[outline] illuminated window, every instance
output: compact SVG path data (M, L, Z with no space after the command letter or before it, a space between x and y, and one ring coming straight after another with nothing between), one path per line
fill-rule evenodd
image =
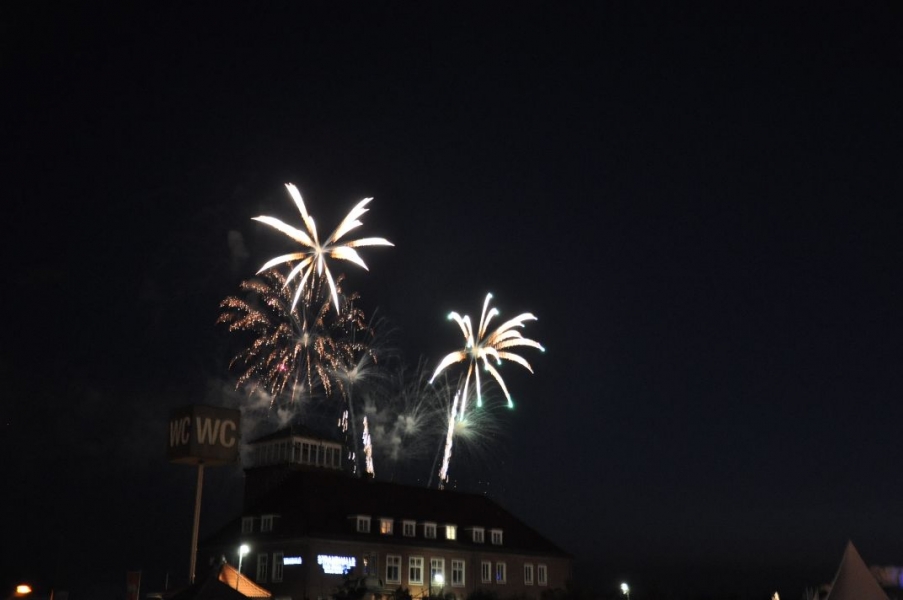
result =
M436 537L437 526L436 523L424 523L424 537L430 539L435 539Z
M268 559L268 554L258 554L257 561L257 575L256 580L259 584L267 581Z
M384 535L391 535L393 532L393 519L380 519L380 533Z
M524 585L533 585L534 581L534 568L532 564L524 564Z
M357 532L364 533L370 533L370 521L371 520L369 516L360 515L356 517L356 528Z
M413 556L409 558L409 584L413 584L422 585L423 581L423 557L417 557Z
M543 564L537 564L537 581L538 585L543 586L548 585L547 565Z
M503 531L500 529L491 529L491 543L494 545L502 545L503 541Z
M482 561L481 566L481 577L482 583L491 583L492 579L492 565L490 561Z
M408 537L415 537L416 533L416 525L415 521L404 520L403 523L403 536Z
M273 552L273 559L272 582L282 582L283 576L284 552Z
M273 527L273 515L263 515L261 518L261 532L265 532L272 531Z
M249 533L253 532L253 525L254 517L242 517L241 533Z
M484 543L484 528L480 527L481 528L474 528L472 532L472 542L481 544Z
M446 525L445 530L445 536L447 540L456 540L456 525Z
M451 582L452 586L465 586L465 561L458 559L452 559L451 564Z
M506 584L506 563L502 562L496 563L495 579L497 584Z
M401 556L395 555L386 555L386 582L390 584L397 584L401 583L400 573L401 565Z
M445 580L444 572L445 560L444 558L431 558L430 563L430 580L433 584L442 585Z

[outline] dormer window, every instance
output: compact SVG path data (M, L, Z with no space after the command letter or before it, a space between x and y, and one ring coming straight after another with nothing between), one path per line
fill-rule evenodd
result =
M273 527L273 515L263 515L261 518L261 532L265 532L272 531Z
M437 527L436 523L424 523L424 537L428 539L436 539Z
M371 520L370 516L362 515L358 515L356 518L356 531L360 533L370 533L370 528Z
M393 535L393 520L391 519L382 518L380 521L380 533L384 535Z
M494 545L502 545L503 541L503 531L500 529L490 529L491 539L491 543Z
M475 527L472 531L472 540L474 543L483 544L484 542L484 534L485 530L481 527Z
M416 537L416 522L409 520L403 520L403 537Z
M253 533L253 525L254 517L242 517L241 532L244 533Z
M452 540L450 541L456 540L456 525L445 525L445 536L446 540Z

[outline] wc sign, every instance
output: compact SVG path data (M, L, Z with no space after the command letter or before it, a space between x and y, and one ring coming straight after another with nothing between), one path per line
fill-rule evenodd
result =
M212 466L238 462L240 441L240 411L231 409L195 405L175 410L171 413L168 428L168 450L167 455L170 462L184 464L201 464Z

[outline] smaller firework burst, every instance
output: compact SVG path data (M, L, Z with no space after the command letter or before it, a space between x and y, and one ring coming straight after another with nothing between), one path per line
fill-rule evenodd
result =
M487 293L482 310L478 328L475 332L469 316L462 316L455 312L449 313L449 319L453 320L459 325L465 341L464 348L446 355L440 362L432 377L431 382L450 365L468 360L468 365L460 405L457 412L459 419L463 419L466 414L468 391L472 376L475 381L477 406L482 406L482 394L479 370L479 363L494 378L505 395L509 407L513 407L513 401L504 381L496 368L504 360L513 362L522 366L532 373L532 368L528 362L519 355L509 351L513 347L531 347L544 351L543 347L536 341L525 338L517 329L524 327L526 322L537 319L530 313L524 313L505 322L491 333L487 333L490 322L500 312L495 308L488 308L492 295Z

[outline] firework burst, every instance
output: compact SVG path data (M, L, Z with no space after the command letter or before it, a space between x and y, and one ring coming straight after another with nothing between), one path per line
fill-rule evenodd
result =
M241 369L237 387L252 385L261 387L271 394L273 403L290 384L293 400L306 388L309 392L320 385L327 396L332 394L334 387L343 385L335 375L339 368L354 356L357 345L348 340L347 332L360 326L363 321L363 314L350 303L338 314L330 313L330 298L319 280L315 280L310 293L311 303L303 303L296 308L292 303L293 291L285 276L273 268L256 278L243 282L240 287L249 299L235 296L227 298L220 304L222 311L217 322L226 325L229 332L243 332L253 336L250 345L233 359L231 367ZM334 285L338 294L341 290L341 276Z
M487 333L488 327L492 319L500 313L496 308L488 308L493 295L487 294L482 310L478 328L475 332L469 316L462 316L455 312L449 313L449 318L458 324L465 339L464 349L446 355L439 363L430 381L431 382L448 367L459 362L468 361L468 367L464 381L460 404L457 410L458 420L463 420L466 413L468 394L471 378L475 380L477 406L482 406L482 396L479 363L496 381L505 395L509 407L513 407L513 401L504 381L496 368L504 360L513 362L522 366L532 373L532 367L523 357L510 351L513 347L531 347L544 351L543 347L537 342L523 337L517 329L524 327L526 322L537 319L530 313L524 313L505 322L491 333Z
M252 219L268 225L281 232L302 245L303 250L273 258L262 266L258 273L280 264L297 262L286 279L287 284L300 274L301 278L292 303L293 308L314 277L325 277L329 285L336 311L340 312L338 292L325 258L349 261L367 270L367 266L354 248L369 246L394 246L391 242L383 238L363 238L355 240L339 241L349 232L362 225L360 219L369 209L365 208L373 199L366 198L358 203L324 242L320 243L313 217L308 213L299 191L293 184L285 184L301 215L306 231L291 226L278 219L267 216L259 216Z

